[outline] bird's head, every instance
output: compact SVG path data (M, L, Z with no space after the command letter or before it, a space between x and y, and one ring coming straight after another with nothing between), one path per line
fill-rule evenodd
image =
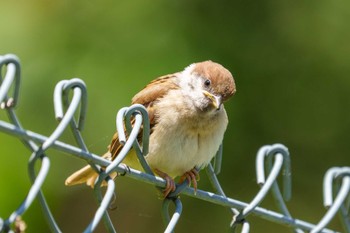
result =
M199 109L203 111L217 111L222 109L222 104L230 98L236 92L236 88L233 76L228 70L221 65L217 63L210 61L201 62L192 64L186 68L182 73L181 85L183 89L187 92L188 96L192 99L195 106Z

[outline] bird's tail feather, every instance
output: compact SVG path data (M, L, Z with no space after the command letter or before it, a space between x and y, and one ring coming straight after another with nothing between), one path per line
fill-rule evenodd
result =
M90 165L88 165L77 171L71 175L66 179L65 184L66 186L70 186L85 183L92 188L94 188L94 185L97 178L99 174L95 171L92 169ZM117 175L117 173L115 172L110 175L113 180ZM107 185L107 181L103 181L101 186L105 186Z
M89 186L94 187L95 180L97 179L98 175L91 167L89 164L81 169L75 172L66 179L65 184L66 186L70 186L80 184L85 183Z

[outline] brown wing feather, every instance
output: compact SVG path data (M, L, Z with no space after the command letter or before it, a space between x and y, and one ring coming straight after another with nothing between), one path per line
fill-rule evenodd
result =
M132 104L136 104L136 103L144 105L146 107L153 102L158 99L162 97L170 91L168 90L177 89L178 87L179 86L175 83L175 79L179 73L176 73L168 75L162 76L150 82L145 88L135 95L132 99Z
M174 73L176 74L166 75L158 78L149 83L146 87L133 97L132 104L141 104L145 106L148 112L150 121L151 133L153 128L156 123L155 116L156 114L154 106L155 101L167 94L169 90L175 89L179 88L178 87L174 80L179 73ZM93 187L98 174L88 165L74 173L66 179L65 185L73 185L82 183L86 182L86 184ZM119 141L118 135L119 134L115 133L109 146L108 149L109 150L103 157L107 159L114 160L119 153L122 148L122 146ZM137 136L140 143L142 135L142 128Z

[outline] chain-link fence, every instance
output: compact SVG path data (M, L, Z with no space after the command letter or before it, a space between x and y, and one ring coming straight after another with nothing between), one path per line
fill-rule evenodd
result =
M21 68L18 58L13 55L0 56L0 101L2 111L7 111L9 122L0 120L0 130L5 133L19 138L31 152L28 165L29 174L32 184L22 203L8 216L0 216L0 232L22 232L25 225L20 218L28 209L36 198L38 199L47 222L52 232L61 232L60 228L56 222L45 199L45 196L41 189L50 169L50 159L46 152L50 148L73 155L87 161L90 165L99 175L94 187L94 192L99 204L94 216L84 232L93 232L102 219L108 232L116 232L107 210L115 194L115 184L109 175L114 172L149 184L159 188L165 188L166 181L155 176L143 157L148 153L149 121L146 109L141 104L123 108L117 114L116 123L119 139L124 146L114 161L107 160L89 151L80 132L83 130L87 104L87 93L85 84L81 79L62 80L56 86L54 92L54 108L56 117L59 123L53 133L48 137L23 128L16 114L15 109L19 96L19 88L21 81ZM324 205L327 209L326 214L318 223L314 224L292 217L285 203L291 198L291 179L290 156L287 148L279 143L262 147L257 153L256 162L256 171L257 183L262 187L251 202L247 203L227 197L224 192L217 178L221 165L222 147L218 152L212 163L207 166L206 173L216 193L199 190L194 192L193 188L188 187L188 181L185 181L163 201L162 214L165 225L165 232L172 232L181 217L182 205L179 195L185 195L222 206L230 210L232 217L231 228L232 232L249 232L249 215L251 214L287 227L296 232L322 232L329 233L337 231L325 228L338 212L342 223L344 232L350 232L350 167L333 167L328 170L324 178ZM141 164L146 172L141 172L128 167L121 163L132 147L136 152ZM270 190L280 212L272 211L258 206ZM69 126L79 147L73 146L57 140ZM138 143L137 136L142 126L143 130L142 146ZM283 184L281 192L277 182L277 178L279 174L283 176ZM107 181L107 189L102 192L100 183ZM169 213L169 207L172 202L175 206L175 213ZM128 134L124 134L124 125ZM37 173L36 170L37 166L41 167ZM135 122L131 125L131 117ZM79 119L74 119L77 114ZM0 204L5 201L0 199Z

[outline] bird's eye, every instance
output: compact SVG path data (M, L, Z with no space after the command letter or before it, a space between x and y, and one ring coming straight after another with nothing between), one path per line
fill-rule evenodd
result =
M207 88L208 87L211 85L211 81L208 79L207 78L204 82L204 84Z

